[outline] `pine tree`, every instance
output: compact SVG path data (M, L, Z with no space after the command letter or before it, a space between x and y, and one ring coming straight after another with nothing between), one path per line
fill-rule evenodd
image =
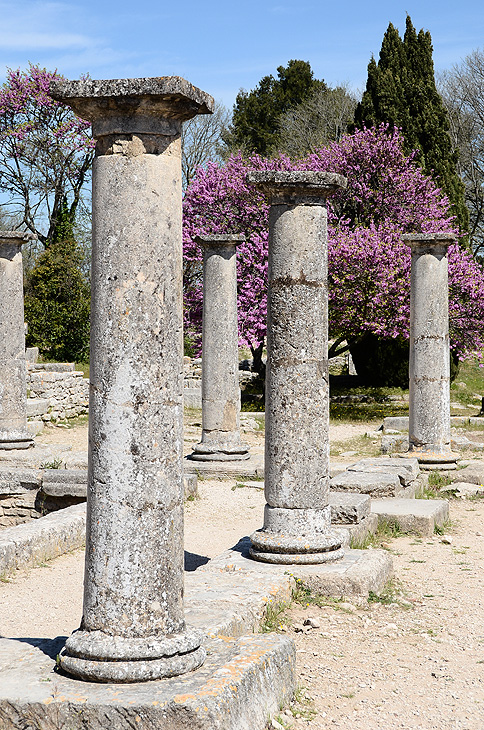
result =
M324 82L313 79L313 72L309 63L301 60L289 60L287 67L281 66L277 68L277 79L270 75L263 77L255 89L249 92L241 90L236 98L231 126L224 136L224 142L229 151L241 150L245 153L256 153L266 156L272 153L278 137L278 123L280 116L290 108L299 104L318 88L325 87Z
M435 86L431 34L422 30L417 33L408 14L403 41L396 28L390 23L383 39L378 64L373 57L368 66L368 77L366 89L355 113L355 126L359 128L374 126L384 122L401 128L404 136L406 154L418 149L416 160L426 174L432 177L448 197L461 231L468 232L468 213L465 203L463 184L456 172L457 156L453 151L449 133L449 124L445 107Z

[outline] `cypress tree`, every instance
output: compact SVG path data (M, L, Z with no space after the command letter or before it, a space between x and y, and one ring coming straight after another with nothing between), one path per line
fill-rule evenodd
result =
M468 212L465 204L464 186L456 171L457 154L452 150L447 113L442 100L436 88L432 55L432 43L430 33L422 30L417 33L408 14L403 41L396 28L390 23L383 39L378 64L373 57L368 66L368 77L366 89L355 113L355 126L359 128L374 126L384 122L401 128L404 136L406 154L418 149L416 160L427 175L431 176L448 197L460 228L465 233L468 229Z
M81 269L83 255L74 238L72 218L65 197L57 218L52 242L38 257L31 271L26 274L25 291L25 315L28 326L26 341L28 346L38 346L42 355L51 360L84 362L88 359L89 349L89 329L90 287Z

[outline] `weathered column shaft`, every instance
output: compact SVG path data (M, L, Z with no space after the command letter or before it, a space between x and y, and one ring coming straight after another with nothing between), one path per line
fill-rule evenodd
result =
M450 434L450 360L448 306L448 272L447 249L453 239L447 234L408 234L403 236L404 242L410 246L412 254L411 273L409 398L409 450L425 461L455 461L455 455L451 455Z
M266 507L263 530L252 534L252 555L257 559L272 562L321 562L342 556L341 537L330 529L329 484L329 406L327 292L327 226L326 197L347 183L341 176L327 173L252 172L248 179L270 195L268 316L267 335L265 484Z
M27 448L33 444L32 436L27 432L26 405L27 391L26 382L25 339L23 286L23 268L21 246L27 241L35 237L31 234L15 231L11 232L1 231L0 236L0 449Z
M249 459L248 446L240 442L240 392L238 364L237 276L236 271L236 246L245 240L243 235L214 235L196 238L197 242L203 247L203 313L202 336L202 441L196 445L190 458L195 460L218 461Z
M101 82L67 82L57 85L55 95L93 123L93 135L98 139L93 170L93 224L88 508L84 605L81 629L69 638L60 663L66 671L82 678L103 681L140 681L179 674L200 665L204 658L199 632L185 629L183 606L183 489L182 466L183 420L182 376L183 370L180 122L207 110L212 99L180 78L164 78Z

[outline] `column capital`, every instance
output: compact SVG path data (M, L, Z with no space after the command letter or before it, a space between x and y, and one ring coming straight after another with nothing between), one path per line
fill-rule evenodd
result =
M453 234L442 232L435 233L415 233L403 234L401 237L402 242L413 249L424 248L446 248L457 240Z
M25 243L30 240L37 240L37 236L31 232L19 231L0 231L0 245L18 245L19 247Z
M171 135L176 134L181 122L190 119L198 114L211 114L214 107L213 97L194 86L184 79L176 76L109 80L73 80L61 79L52 81L49 94L55 99L71 107L76 114L92 123L93 134L95 138L109 134L154 134Z
M270 170L268 171L252 171L247 174L247 181L253 184L261 191L270 197L270 204L289 204L293 203L318 205L324 203L325 199L338 190L346 188L347 180L344 176L335 173L299 170L295 171L286 171Z
M202 246L210 247L231 246L237 246L246 241L245 234L208 234L206 235L199 235L195 236L194 241Z

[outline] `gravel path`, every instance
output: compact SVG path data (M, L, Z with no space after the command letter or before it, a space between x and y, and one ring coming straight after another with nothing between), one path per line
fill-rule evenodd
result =
M297 644L298 676L311 700L305 705L295 705L293 711L304 714L313 711L317 713L313 720L283 718L294 728L361 730L411 729L428 730L484 730L484 500L476 501L452 501L451 506L451 544L444 544L438 536L428 539L400 537L390 541L395 573L394 589L386 604L377 602L359 606L344 604L324 608L294 604L285 620ZM321 625L304 633L296 633L293 626L310 618Z

